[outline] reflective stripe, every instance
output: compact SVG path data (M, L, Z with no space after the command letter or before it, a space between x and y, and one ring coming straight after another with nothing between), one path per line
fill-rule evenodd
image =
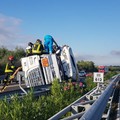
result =
M32 47L28 46L26 49L26 53L28 54L32 53Z
M32 53L40 53L38 54L42 53L42 48L41 50L42 45L38 43L35 43L33 49L32 48Z
M9 69L8 64L9 63L6 64L5 73L13 72L13 70ZM15 66L11 66L11 68L15 68Z
M16 66L11 66L12 69L16 68L14 67Z
M29 48L28 50L27 48L26 53L30 54L28 53L31 53Z

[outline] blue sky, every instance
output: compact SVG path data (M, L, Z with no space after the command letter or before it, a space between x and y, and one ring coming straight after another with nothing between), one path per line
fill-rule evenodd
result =
M48 34L52 35L56 41L60 46L67 44L72 48L75 55L76 60L93 61L97 65L120 65L120 0L0 0L0 46L4 46L9 49L13 49L17 46L26 47L28 42L30 41L34 43L38 37L43 41L44 35Z

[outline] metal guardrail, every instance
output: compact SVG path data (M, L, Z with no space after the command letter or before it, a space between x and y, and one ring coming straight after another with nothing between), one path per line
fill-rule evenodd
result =
M115 120L119 120L120 116L120 91L119 93L119 99L118 100L119 104L118 102L117 114L116 118L118 118Z
M88 99L87 98L86 96L88 95L96 89L95 87L94 89L93 89L83 96L68 106L56 114L47 120L59 120L61 117L62 116L66 114L67 112L71 111L71 106L81 102ZM80 114L76 117L80 117L82 115ZM71 120L72 120L72 119L71 118Z
M0 99L4 99L6 97L8 99L12 98L10 97L13 96L16 94L19 96L20 96L24 97L22 96L26 95L21 89L17 89L15 90L7 91L0 93ZM38 86L34 88L33 89L33 93L35 97L36 97L47 94L50 92L50 88L49 90L50 85L46 85L48 86ZM32 90L29 88L24 88L27 93L28 93L28 91Z
M31 89L31 87L29 88L28 89L26 85L23 81L22 83L22 79L24 82L24 73L22 72L18 72L17 76L16 76L19 83L20 84L12 84L11 87L15 87L16 85L16 89L14 89L16 90L12 89L8 91L5 91L0 93L0 99L4 99L5 97L9 100L11 96L16 95L14 94L18 94L19 97L22 97L28 93ZM46 94L50 92L50 86L52 85L48 84L50 85L41 85L33 87L32 86L34 96L36 97ZM2 82L2 80L4 77L5 76L0 76L1 80Z
M111 95L115 87L116 83L117 81L118 83L118 79L116 79L120 76L116 76L110 84L105 90L99 98L99 99L96 100L88 111L86 111L84 115L79 119L82 120L100 120L102 117L104 111Z
M117 76L112 77L109 84L107 85L101 84L99 87L95 88L77 100L76 101L65 108L50 118L48 119L51 120L60 120L60 118L68 112L71 112L72 113L71 116L63 119L61 120L74 120L72 119L76 120L80 119L81 120L100 120L100 119L105 117L106 119L107 120L109 118L110 108L109 108L108 109L107 114L103 114L106 108L106 104L107 106L109 103L109 107L112 106L110 105L112 101L112 94L114 93L115 87L118 81L119 81L119 77L120 75L115 75ZM85 110L83 111L79 111L79 108L83 108Z
M71 120L75 119L79 120L77 119L84 120L100 120L102 117L105 110L106 106L108 102L110 102L112 101L109 101L112 93L113 93L116 85L119 80L120 75L115 75L117 76L112 77L111 82L106 86L102 85L93 89L77 100L62 110L47 120L59 120L61 117L62 116L66 114L66 113L70 111L72 114L72 116L62 119L64 120ZM45 94L44 93L49 91L49 90L43 87L44 90L40 89L35 91L35 95L38 96L41 94ZM17 92L18 93L22 95L23 93L23 92L19 90L19 92L17 91L12 91L8 93L4 93L0 95L1 98L3 98L5 94L6 95L10 96ZM79 111L79 108L82 108L86 110L84 111ZM29 89L25 89L26 91ZM120 116L119 112L118 113Z

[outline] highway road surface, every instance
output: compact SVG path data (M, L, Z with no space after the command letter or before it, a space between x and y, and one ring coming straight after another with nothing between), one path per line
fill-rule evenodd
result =
M9 84L3 92L11 91L20 89L19 86L19 84L13 83L11 84ZM20 85L23 86L21 87L26 88L25 84L24 83ZM0 85L0 89L2 89L3 85L4 84Z

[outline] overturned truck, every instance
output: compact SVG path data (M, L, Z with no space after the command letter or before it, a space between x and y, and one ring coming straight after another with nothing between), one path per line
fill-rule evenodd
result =
M25 81L26 86L28 87L32 87L36 86L43 85L51 84L52 82L55 78L59 79L59 82L63 82L61 81L71 79L73 81L77 81L79 77L78 76L78 71L74 56L72 50L70 46L64 45L61 49L59 53L60 54L53 53L55 54L45 54L38 56L40 55L32 55L27 57L21 58L22 70L23 73L22 74L24 73L23 77Z

